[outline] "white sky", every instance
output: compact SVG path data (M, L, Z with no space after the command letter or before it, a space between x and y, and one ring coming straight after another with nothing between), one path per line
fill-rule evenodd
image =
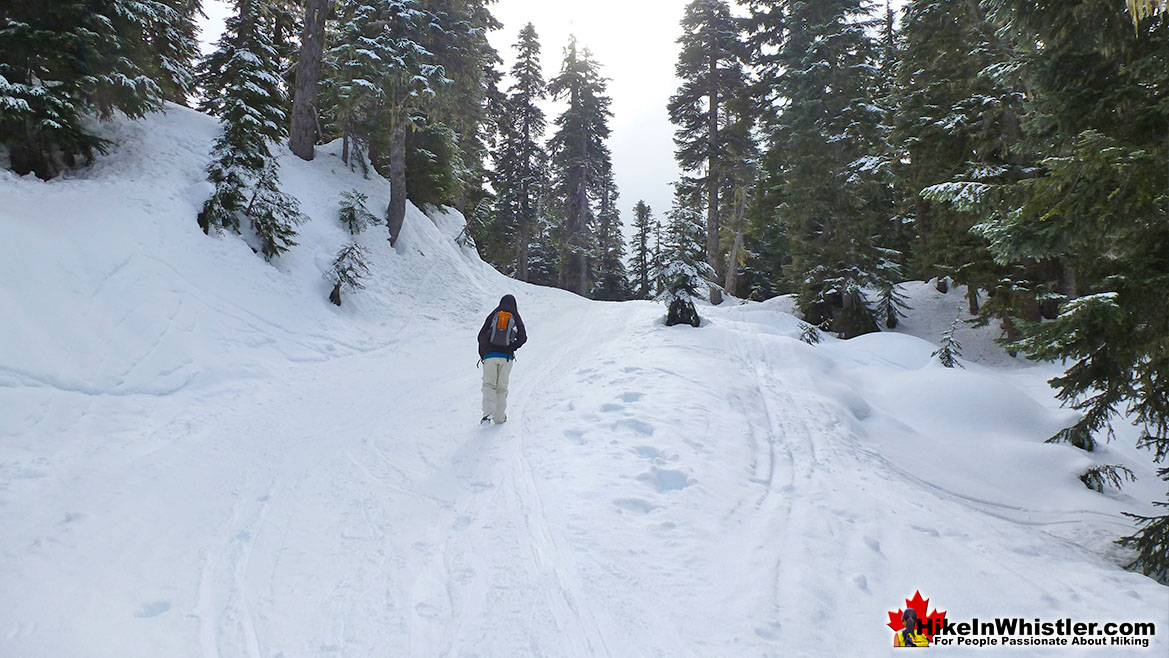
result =
M541 57L547 79L558 73L569 35L574 33L580 45L590 48L609 82L612 110L610 146L620 196L618 203L628 232L633 206L640 198L652 207L655 217L662 217L673 199L670 184L679 176L674 160L673 125L669 123L666 104L678 85L674 73L681 16L688 0L590 0L584 3L561 0L501 0L491 7L494 14L505 26L490 37L509 69L514 59L513 45L522 26L529 21L535 25L542 48ZM558 112L551 111L549 123Z

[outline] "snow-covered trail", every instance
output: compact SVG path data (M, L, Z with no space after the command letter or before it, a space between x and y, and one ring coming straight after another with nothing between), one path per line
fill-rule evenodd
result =
M75 423L81 433L109 434L86 422L147 419L124 432L152 437L129 453L96 443L71 466L45 464L74 474L70 482L44 485L41 510L11 532L33 538L20 562L31 592L38 581L69 581L72 591L30 593L6 639L19 655L232 657L396 655L421 656L751 656L824 655L848 648L855 656L884 654L883 613L921 585L952 604L986 603L981 580L1027 611L1110 610L1118 602L1160 593L1071 545L1053 546L1052 538L982 502L921 482L864 441L865 401L823 392L835 366L817 350L726 310L700 331L660 327L658 305L577 303L522 309L534 336L515 366L508 424L477 427L479 381L473 354L473 325L463 334L418 324L384 347L320 362L291 365L282 378L235 382L167 398L99 396ZM851 632L831 632L831 624L867 619ZM1054 557L1075 568L1044 568ZM809 620L823 620L827 628L810 633ZM44 405L63 394L41 391Z

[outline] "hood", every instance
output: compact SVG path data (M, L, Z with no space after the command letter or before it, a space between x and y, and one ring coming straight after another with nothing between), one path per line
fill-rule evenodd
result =
M514 314L518 312L516 300L512 294L506 294L501 299L498 308L502 310L508 311Z

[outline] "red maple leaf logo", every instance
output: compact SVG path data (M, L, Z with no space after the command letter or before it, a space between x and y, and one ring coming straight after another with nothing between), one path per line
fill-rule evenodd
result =
M940 611L935 610L927 616L927 610L929 599L923 599L919 591L915 591L914 599L905 599L906 606L913 609L917 613L917 617L922 623L922 633L932 642L935 634L943 625L947 611ZM888 625L894 632L899 632L904 629L904 623L902 619L904 608L899 608L896 612L888 611L889 621Z

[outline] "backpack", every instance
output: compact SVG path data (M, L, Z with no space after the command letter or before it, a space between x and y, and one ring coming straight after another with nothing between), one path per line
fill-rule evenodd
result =
M508 348L515 339L517 330L514 315L510 312L501 310L496 312L493 318L489 339L489 343L494 346L504 348Z

